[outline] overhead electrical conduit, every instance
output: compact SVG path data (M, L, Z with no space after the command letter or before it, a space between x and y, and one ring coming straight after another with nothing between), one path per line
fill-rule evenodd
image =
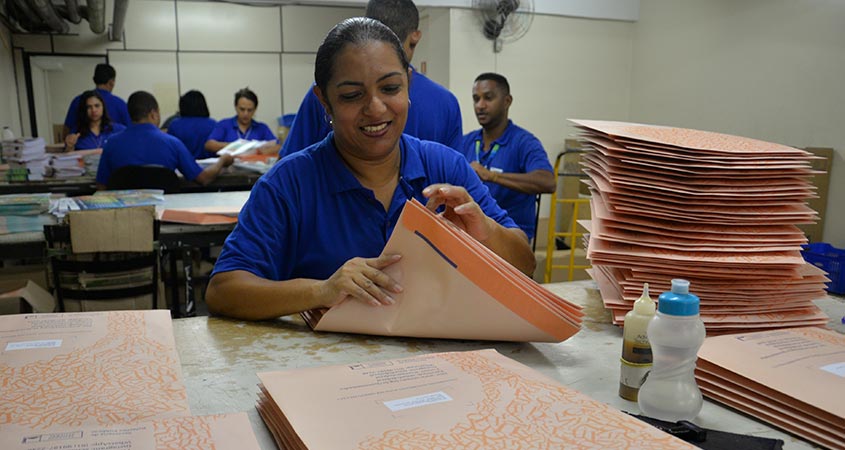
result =
M30 5L37 15L52 31L60 33L67 33L69 29L68 24L62 20L56 12L50 0L29 0Z
M66 13L62 15L66 18L66 19L72 23L77 24L81 22L81 18L79 10L79 4L77 0L64 0L65 8L59 10L60 14L64 11Z
M111 41L121 41L123 36L123 31L129 0L115 0L114 5L114 10L112 28L110 38Z
M87 11L88 19L91 31L98 35L105 31L105 0L87 0Z

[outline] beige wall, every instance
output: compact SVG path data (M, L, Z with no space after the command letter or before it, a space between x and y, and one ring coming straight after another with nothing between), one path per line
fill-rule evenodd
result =
M499 72L508 78L514 100L510 112L511 119L537 136L543 144L553 164L556 155L564 149L564 141L574 133L574 128L567 122L566 118L596 118L626 120L630 104L630 80L634 24L630 22L587 20L556 16L536 15L528 33L518 41L505 45L500 53L494 53L492 42L483 37L476 18L471 10L451 9L449 87L456 95L460 103L465 134L479 127L473 112L470 89L477 74L488 71ZM548 217L548 205L544 203L541 210L541 217Z
M821 0L641 0L640 20L635 27L630 120L694 128L734 134L801 147L833 147L837 150L830 184L824 240L841 248L845 246L845 173L845 93L841 76L845 71L845 2Z
M6 27L0 23L0 130L7 125L17 137L22 134L20 119L20 111L18 105L18 98L15 86L14 58L11 46L11 37Z

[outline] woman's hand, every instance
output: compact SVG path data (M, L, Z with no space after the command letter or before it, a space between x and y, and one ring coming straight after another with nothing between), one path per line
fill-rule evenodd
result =
M326 299L325 306L330 307L335 305L348 298L363 302L373 306L388 305L395 303L390 293L402 293L402 287L394 280L386 274L382 270L400 260L401 255L383 255L377 258L353 258L346 262L327 280L321 283L319 296Z
M71 133L73 134L68 134L65 138L66 151L71 151L75 149L75 145L76 145L80 136L80 133Z
M422 193L428 200L426 206L430 211L435 211L441 206L446 206L442 215L482 243L488 240L493 232L495 222L484 214L480 207L463 187L446 184L435 184L425 188Z

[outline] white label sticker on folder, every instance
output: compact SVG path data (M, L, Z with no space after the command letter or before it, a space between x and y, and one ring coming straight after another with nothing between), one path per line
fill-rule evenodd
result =
M450 401L452 401L452 398L444 392L433 392L435 393L425 394L417 396L394 400L384 402L384 405L388 407L391 411L399 411L412 408Z
M841 362L839 363L835 363L820 367L821 369L828 372L841 377L845 378L845 362Z
M51 348L56 348L61 347L62 341L61 339L57 339L53 340L39 340L35 341L15 342L11 342L6 345L5 351L19 350L28 349Z

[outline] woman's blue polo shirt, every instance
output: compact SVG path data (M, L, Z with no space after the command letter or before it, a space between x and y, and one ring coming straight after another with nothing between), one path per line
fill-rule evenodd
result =
M218 122L208 117L189 117L181 116L173 120L168 126L167 133L179 139L188 149L195 159L202 159L216 157L216 154L205 150L205 143Z
M431 184L444 183L465 187L487 215L505 227L516 228L515 224L496 203L462 155L440 144L403 135L400 142L401 159L400 179L387 212L372 191L362 186L342 161L333 143L332 132L324 140L283 159L256 183L246 204L240 214L238 224L227 239L214 268L214 273L243 270L269 280L283 280L299 278L327 280L340 266L353 257L376 257L381 253L395 226L406 200L413 198L425 204L422 190Z
M262 141L272 140L278 142L278 138L270 129L266 124L253 120L250 127L245 133L241 133L237 121L237 115L230 118L220 120L216 125L208 137L208 140L215 140L219 142L233 142L239 139L252 140L264 140Z
M491 144L500 146L494 155L492 151L481 152L480 163L492 171L508 173L527 173L537 170L553 170L541 142L531 133L508 120L508 125L503 134ZM535 195L512 190L494 182L485 182L496 201L531 239L535 233ZM475 144L482 141L482 130L478 129L464 136L461 150L469 161L476 161Z
M110 138L114 135L121 132L127 128L119 123L112 123L108 129L101 131L100 135L95 135L94 133L90 132L84 136L79 137L75 146L74 147L75 150L85 150L90 149L103 148Z
M121 167L131 165L159 165L174 169L178 169L187 180L192 181L203 171L197 163L182 142L176 138L163 132L155 125L148 123L141 123L132 125L122 132L113 136L104 147L100 160L95 181L106 186L113 171Z

